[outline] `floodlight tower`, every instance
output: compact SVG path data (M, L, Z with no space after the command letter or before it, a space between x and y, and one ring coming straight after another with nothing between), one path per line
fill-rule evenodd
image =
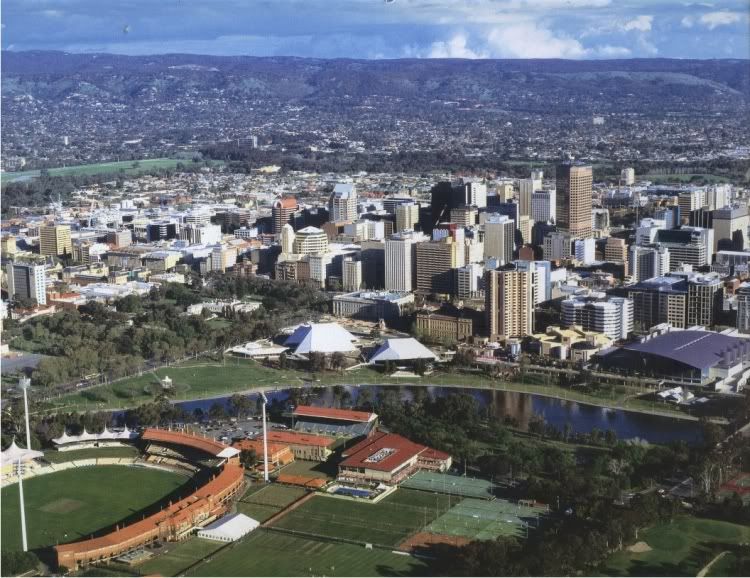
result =
M20 455L17 464L17 470L19 486L19 498L21 521L22 547L24 552L28 552L27 534L25 512L25 506L23 488L23 481L24 469ZM19 380L19 387L23 390L26 443L26 450L31 451L30 427L29 423L28 400L28 389L30 386L30 379L22 376Z
M268 463L268 455L267 432L266 410L266 406L268 402L266 395L261 390L260 394L263 400L262 411L263 440L263 444L264 476L264 480L267 484L269 482Z

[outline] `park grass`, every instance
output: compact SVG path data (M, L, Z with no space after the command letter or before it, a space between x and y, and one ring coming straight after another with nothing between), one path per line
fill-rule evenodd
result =
M58 451L54 450L45 452L44 459L51 463L60 463L87 459L110 458L134 458L139 455L138 451L135 447L129 446L124 447L107 447L86 449L65 451Z
M192 165L192 160L186 159L155 158L157 159L144 159L136 161L130 160L59 167L47 169L49 176L97 175L102 174L122 174L131 176L159 169L175 169L180 163L186 166ZM10 173L3 173L2 182L12 182L41 176L41 170L30 170ZM217 161L211 164L223 164ZM137 166L132 166L137 162Z
M249 488L237 504L238 511L260 522L264 522L307 493L306 489L276 484L257 484Z
M733 545L750 541L750 527L722 521L684 516L676 519L671 523L661 524L639 533L639 540L647 543L653 549L647 552L637 553L622 551L611 556L602 570L605 574L615 576L656 576L660 575L683 576L694 576L713 557L712 550L723 550L723 545Z
M272 526L284 529L309 533L320 537L345 539L394 547L410 535L420 530L460 500L444 495L403 489L399 489L378 503L362 503L325 496L316 496L276 521Z
M171 399L178 401L210 398L240 392L264 389L282 389L310 384L321 386L340 384L353 385L431 385L449 387L466 387L534 394L599 406L625 409L674 417L686 416L680 410L632 397L638 391L631 387L619 386L593 389L588 392L547 384L544 377L530 374L519 381L510 382L493 379L478 373L437 372L425 377L414 377L404 380L392 378L368 367L342 372L329 372L316 374L290 369L280 370L264 366L254 361L228 358L223 362L189 361L134 377L62 396L45 402L45 409L53 411L79 411L129 408L153 400L152 387L167 375L173 380L175 392Z
M394 576L418 576L427 574L427 568L423 561L407 556L399 555L386 550L370 549L355 545L315 540L259 529L246 538L222 550L205 563L198 565L186 573L187 576Z
M78 540L105 529L143 509L156 503L186 483L183 475L158 470L117 466L99 466L70 469L29 479L24 482L24 489L29 545L32 549ZM21 546L19 527L19 503L18 484L13 484L2 489L2 551L20 550Z
M167 551L139 566L138 570L143 575L175 576L190 566L224 546L224 543L200 538L193 538L183 542L166 544Z

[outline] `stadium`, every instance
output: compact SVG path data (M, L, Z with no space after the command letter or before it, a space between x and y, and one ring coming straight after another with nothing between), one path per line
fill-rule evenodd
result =
M137 435L129 431L92 434L84 431L80 436L64 435L54 441L59 452L53 457L49 455L26 464L23 483L29 487L29 509L33 520L38 526L32 547L53 546L46 540L62 542L53 547L53 562L59 568L73 570L114 559L124 562L150 555L144 548L156 542L173 542L185 539L196 529L204 527L224 516L245 487L244 470L239 464L238 450L212 440L183 432L150 428ZM3 502L12 505L3 509L3 540L17 530L18 501L9 487L3 489ZM71 542L81 531L65 525L65 516L81 508L80 517L93 514L95 519L89 520L89 537ZM33 518L36 500L54 499L38 508L42 513L62 515L61 528L44 529L43 517ZM73 499L66 494L56 500L52 494L59 481L79 499ZM100 499L91 503L87 494L92 481L110 485L93 489ZM18 479L3 465L3 485L10 485ZM128 481L127 486L119 482L118 477ZM148 503L147 499L156 499L158 503ZM160 491L151 491L154 484ZM74 459L81 455L88 456L83 459ZM119 511L128 514L116 516ZM104 527L95 525L104 521ZM110 457L119 454L126 457Z

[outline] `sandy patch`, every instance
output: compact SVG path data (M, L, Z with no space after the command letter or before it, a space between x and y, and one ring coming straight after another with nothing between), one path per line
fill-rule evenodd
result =
M632 545L627 548L628 551L634 553L642 553L651 551L652 549L646 542L640 541Z

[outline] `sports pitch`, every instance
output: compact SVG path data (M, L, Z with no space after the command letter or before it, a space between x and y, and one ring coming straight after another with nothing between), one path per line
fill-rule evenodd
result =
M119 466L97 466L76 468L32 478L24 482L24 490L29 547L33 549L77 540L110 526L157 502L187 482L186 478L180 475L157 470ZM21 550L20 532L19 489L16 483L2 489L2 532L2 551Z
M449 474L425 471L420 471L402 483L402 487L467 497L490 499L494 497L494 489L498 486L487 480L470 478Z
M446 495L430 493L406 489L399 489L378 503L360 503L323 496L316 496L274 523L275 527L306 533L313 536L354 540L359 542L394 547L410 535L417 532L447 511L453 505L457 504L459 499Z
M273 484L263 487L251 487L240 500L237 505L238 512L242 513L251 517L260 522L267 520L290 504L303 496L307 493L305 489L277 484Z
M393 553L383 549L367 549L362 546L310 539L259 529L246 538L222 550L206 562L198 565L185 574L189 576L422 576L427 574L427 566L418 559Z
M490 540L503 536L526 537L527 524L532 528L536 526L538 518L545 511L541 508L525 506L502 500L489 501L471 498L466 498L453 507L426 527L426 531L435 534L466 537L471 539Z

